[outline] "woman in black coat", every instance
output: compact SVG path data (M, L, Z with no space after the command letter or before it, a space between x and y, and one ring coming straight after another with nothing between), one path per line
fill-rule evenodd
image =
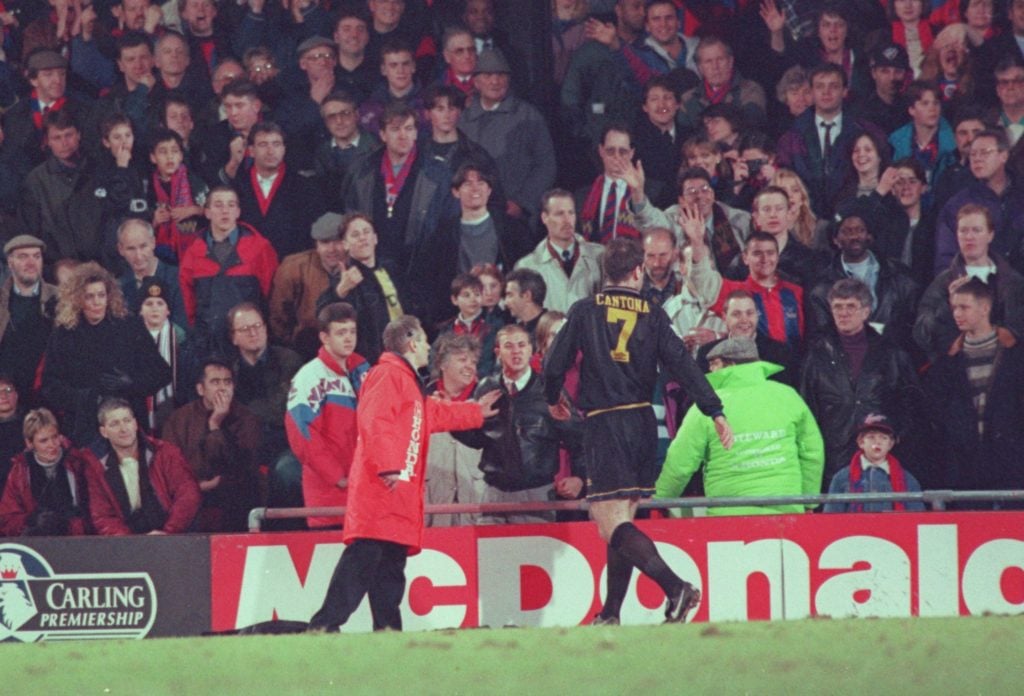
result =
M61 287L53 330L45 356L41 390L45 399L63 414L64 431L69 432L76 446L86 446L97 438L97 405L103 398L115 396L129 400L139 423L147 423L147 399L171 380L171 370L159 353L155 343L139 318L128 314L119 285L111 274L95 263L86 263L76 268L67 283Z

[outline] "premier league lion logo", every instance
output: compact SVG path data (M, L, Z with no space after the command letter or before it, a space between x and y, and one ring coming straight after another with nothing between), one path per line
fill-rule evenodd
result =
M36 577L49 577L53 572L42 559L28 549L7 544L5 550L0 552L0 641L9 639L27 622L37 614L37 609L28 585L28 579Z

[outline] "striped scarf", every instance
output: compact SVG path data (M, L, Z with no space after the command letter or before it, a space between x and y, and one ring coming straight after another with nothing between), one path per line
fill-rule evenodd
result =
M580 228L583 237L589 241L605 244L612 239L612 235L603 234L600 215L603 192L604 176L602 175L595 181L584 203L580 217ZM614 236L641 239L641 232L635 227L636 221L628 206L629 193L628 188L618 201Z
M156 172L152 174L153 189L157 204L172 208L190 206L195 205L192 195L186 167L183 163L178 168L172 176L167 189ZM157 226L156 233L156 246L169 252L164 258L180 259L187 248L195 238L194 229L181 229L173 218Z

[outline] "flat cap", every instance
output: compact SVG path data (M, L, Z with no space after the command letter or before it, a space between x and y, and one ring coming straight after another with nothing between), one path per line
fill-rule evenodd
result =
M311 237L317 241L331 241L341 239L341 222L344 216L332 212L328 212L323 215L314 222L311 228Z
M307 52L314 49L322 47L330 47L335 54L337 54L337 46L331 39L321 36L313 36L301 42L297 49L297 54L300 58Z
M34 52L28 58L25 64L26 71L33 72L49 69L58 68L66 69L68 66L67 60L58 52L54 50L47 49Z
M489 73L510 73L511 69L506 59L500 50L496 49L486 49L480 55L478 59L474 74Z
M709 361L716 358L733 361L750 361L759 359L756 343L752 340L747 338L728 338L713 347L708 353L707 358Z
M46 247L45 243L36 237L28 234L22 234L14 237L5 243L3 250L5 255L9 254L16 249L25 248L38 248L45 251Z

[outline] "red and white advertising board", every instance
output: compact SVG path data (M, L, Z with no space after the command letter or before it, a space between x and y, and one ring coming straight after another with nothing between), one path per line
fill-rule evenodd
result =
M866 514L712 518L639 522L676 573L701 587L704 599L691 619L698 621L797 619L811 616L864 617L946 616L1024 612L1024 513L981 513ZM423 553L408 559L408 584L402 607L405 630L487 626L570 626L588 622L599 609L605 585L605 546L591 523L427 529ZM211 539L212 630L227 630L273 619L307 620L319 607L343 546L337 532L216 536ZM624 625L661 622L664 596L653 582L635 575L621 615ZM346 625L345 631L369 631L372 625L366 601Z

